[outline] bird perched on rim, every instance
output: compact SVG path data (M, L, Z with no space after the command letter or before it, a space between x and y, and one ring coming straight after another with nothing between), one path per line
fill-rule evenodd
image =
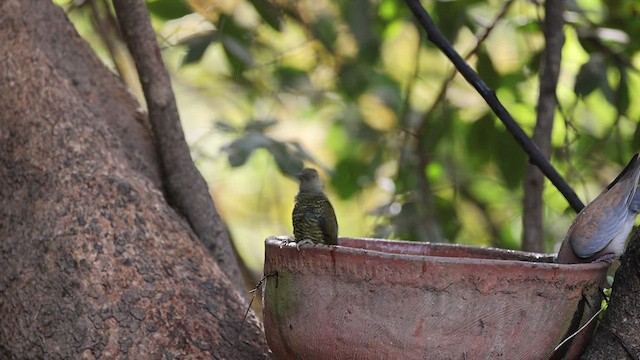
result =
M626 240L635 223L636 217L640 211L640 194L637 190L638 183L640 176L640 160L636 153L629 163L610 185L599 194L600 195L579 212L571 226L559 250L556 261L560 263L581 263L612 259L620 256L624 252Z
M323 185L316 170L309 168L304 168L298 177L300 185L298 193L295 198L295 204L292 216L294 236L297 243L296 248L305 243L319 243L331 245L337 245L338 226L334 210L329 200L323 191Z

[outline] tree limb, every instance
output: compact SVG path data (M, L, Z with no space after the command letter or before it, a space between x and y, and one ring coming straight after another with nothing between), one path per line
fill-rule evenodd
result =
M556 90L560 69L562 48L564 43L564 36L563 29L564 21L563 17L564 1L545 1L545 18L543 26L546 47L545 48L544 61L540 77L540 89L537 110L537 120L533 135L533 141L538 147L545 158L549 160L551 152L551 136L557 101ZM544 252L544 241L542 203L542 197L544 186L544 176L533 164L529 164L526 171L524 183L523 216L523 250L534 252Z
M243 288L242 278L225 228L210 196L206 182L193 164L180 122L175 100L171 87L169 75L164 65L144 1L140 0L114 0L113 3L123 36L135 61L147 103L149 116L156 142L156 148L162 164L164 188L169 200L188 221L196 235L214 256L221 267L239 288Z
M445 97L448 88L457 73L457 69L454 68L444 82L442 83L435 100L432 105L422 117L420 122L416 128L415 134L419 142L423 138L427 128L428 121L435 112L436 107ZM465 60L469 60L473 55L475 55L482 45L492 32L499 21L504 17L515 0L507 0L498 12L491 23L483 29L483 30L477 37L475 46L470 50L467 53L464 57Z
M437 27L429 15L422 6L418 0L405 0L414 15L425 30L429 39L451 60L458 70L463 76L478 92L485 100L490 107L529 156L531 162L535 164L550 180L563 195L567 200L572 208L577 212L582 209L584 205L577 196L571 187L566 183L562 177L542 154L535 144L529 138L497 98L494 91L485 84L476 73L457 52L451 45Z
M419 194L417 203L423 214L419 214L426 220L421 225L422 229L422 233L427 235L425 241L438 242L442 242L442 235L436 220L434 210L434 201L431 191L431 185L424 171L431 161L430 156L433 135L427 136L429 125L437 107L445 98L450 84L458 71L454 68L443 82L434 101L431 106L423 115L420 121L415 128L414 136L416 140L415 147L415 155L418 167L421 171L416 172ZM465 59L471 58L478 50L491 33L497 24L504 16L514 0L508 0L498 12L491 23L487 26L478 34L475 46L466 54ZM402 155L398 165L399 173L404 165L404 156ZM416 61L416 73L420 61ZM431 131L430 134L438 133L438 131Z

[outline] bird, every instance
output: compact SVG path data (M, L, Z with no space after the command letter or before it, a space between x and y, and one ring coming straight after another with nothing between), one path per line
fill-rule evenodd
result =
M557 263L584 263L600 261L609 261L620 256L624 253L626 240L635 223L636 217L640 211L640 193L637 189L640 176L640 160L636 153L623 171L590 203L579 212L569 229L562 243L556 259Z
M297 250L302 244L311 243L333 245L337 245L338 225L334 209L328 198L323 191L323 184L316 170L311 168L304 168L298 177L299 181L299 191L295 198L295 205L292 214L293 230Z

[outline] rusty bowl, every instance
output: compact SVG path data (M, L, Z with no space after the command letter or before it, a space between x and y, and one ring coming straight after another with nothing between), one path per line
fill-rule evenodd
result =
M600 288L607 269L607 263L575 264L554 264L551 256L515 251L455 245L347 238L339 238L339 246L303 245L298 252L294 243L283 242L283 237L271 237L266 240L264 304L264 321L267 341L277 359L526 359L575 358L584 348L593 330L593 322L554 353L554 348L586 322L600 307Z

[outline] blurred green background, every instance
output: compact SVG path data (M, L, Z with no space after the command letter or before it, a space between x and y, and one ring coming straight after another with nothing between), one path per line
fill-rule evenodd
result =
M420 241L436 241L519 249L522 235L522 183L527 157L475 90L458 75L449 82L454 66L427 40L402 0L305 0L301 1L229 0L160 0L147 2L173 82L181 118L194 161L208 182L215 202L232 235L239 253L251 270L261 272L266 236L292 233L290 218L298 182L291 176L307 165L320 171L338 217L341 236L374 237ZM585 203L593 199L616 175L640 146L640 103L632 101L639 93L640 37L640 4L635 0L566 0L564 47L557 95L560 106L554 121L552 162ZM476 47L480 33L489 32L468 60L529 135L535 126L541 56L545 46L540 24L545 15L542 4L529 1L430 0L421 2L450 41L463 56ZM132 76L133 68L114 26L105 1L59 1L81 33L111 69L123 78L141 98ZM554 252L576 214L548 180L544 191L545 251Z

